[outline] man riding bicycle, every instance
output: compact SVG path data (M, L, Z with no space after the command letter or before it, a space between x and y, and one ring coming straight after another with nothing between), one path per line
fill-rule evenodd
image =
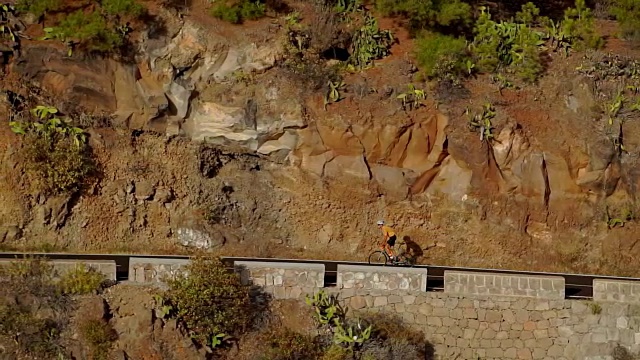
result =
M392 261L395 256L393 249L393 247L397 238L394 230L390 227L385 225L383 220L379 220L377 223L378 227L382 230L383 234L383 241L380 245L385 251L389 256Z

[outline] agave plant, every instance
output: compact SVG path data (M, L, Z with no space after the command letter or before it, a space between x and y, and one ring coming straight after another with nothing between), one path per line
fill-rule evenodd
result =
M371 337L372 325L366 327L362 324L359 318L354 326L349 326L345 329L342 324L338 324L335 329L334 334L334 343L338 345L345 345L350 348L359 347Z

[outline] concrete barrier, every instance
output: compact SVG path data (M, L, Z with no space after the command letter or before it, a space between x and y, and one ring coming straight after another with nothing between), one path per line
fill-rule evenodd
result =
M240 274L243 284L263 287L266 292L272 293L274 297L278 299L293 298L301 298L306 294L312 294L320 289L324 287L325 266L321 264L287 263L276 263L245 261L235 261L235 270Z
M181 271L183 267L189 264L190 260L184 259L147 258L142 258L132 257L129 261L129 281L139 283L163 283L166 278L174 276Z
M608 301L628 303L640 303L640 282L636 282L620 280L594 279L593 282L593 301Z
M453 294L472 295L520 296L521 297L532 297L544 299L565 299L565 282L563 277L555 276L541 276L515 275L495 273L462 272L456 271L445 271L445 293Z
M106 278L110 280L116 280L117 267L115 261L109 260L93 260L89 261L85 260L49 260L48 262L52 265L56 276L60 276L69 271L74 269L77 265L83 264L105 275ZM15 262L25 261L25 259L0 259L0 266L4 265L8 265Z
M360 289L383 290L426 291L427 283L427 268L410 268L390 266L344 265L340 263L337 267L337 287L340 289Z

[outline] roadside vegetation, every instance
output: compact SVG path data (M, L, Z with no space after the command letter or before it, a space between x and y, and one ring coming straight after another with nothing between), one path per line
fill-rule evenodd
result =
M21 354L27 358L66 359L67 351L64 347L61 335L70 325L70 321L74 308L71 296L99 291L105 279L102 275L84 267L79 267L63 274L58 274L49 262L40 258L28 258L0 267L0 344L10 346L3 348L3 354ZM107 353L114 336L106 339L91 325L80 332L90 334L90 343L100 348L96 353Z
M74 126L70 120L59 116L59 110L53 107L42 105L38 105L27 113L17 114L9 124L12 131L23 138L23 145L20 150L19 155L25 168L26 178L34 194L55 195L74 192L82 188L95 168L87 142L87 136L83 129Z

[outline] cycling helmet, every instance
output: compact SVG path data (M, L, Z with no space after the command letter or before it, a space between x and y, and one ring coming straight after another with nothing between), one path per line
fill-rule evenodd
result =
M384 221L383 220L379 220L378 222L377 220L377 225L384 225Z

